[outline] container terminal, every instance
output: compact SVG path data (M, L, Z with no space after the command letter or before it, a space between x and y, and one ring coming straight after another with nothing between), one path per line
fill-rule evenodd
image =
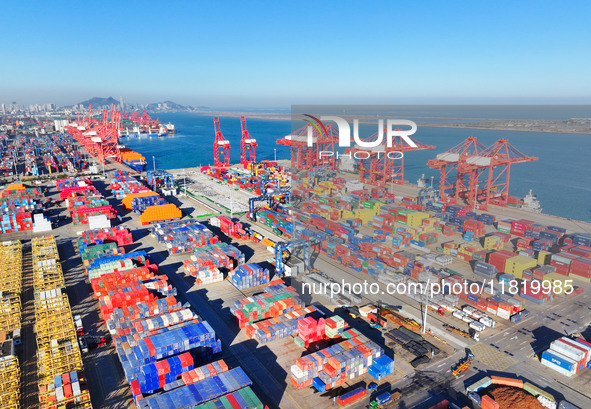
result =
M438 185L424 181L419 186L404 182L404 162L392 163L375 154L354 162L318 155L318 151L335 151L335 130L315 134L313 147L306 146L305 128L277 141L291 147L291 161L256 161L257 141L241 118L240 164L229 163L230 142L224 138L218 118L214 118L210 141L214 146L213 165L190 169L145 171L145 157L121 147L122 114L114 109L97 119L90 115L65 125L63 133L38 134L30 130L0 136L3 170L0 204L2 211L0 343L0 408L89 408L300 408L311 407L384 408L590 408L591 396L586 387L591 381L591 224L535 212L509 195L510 168L536 161L502 139L487 148L472 137L453 147L416 146L435 151L427 166L442 173ZM403 150L412 163L412 151L397 140L391 150ZM363 151L355 145L349 153Z

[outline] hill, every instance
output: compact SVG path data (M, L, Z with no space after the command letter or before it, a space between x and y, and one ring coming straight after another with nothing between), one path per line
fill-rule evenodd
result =
M192 106L185 106L174 102L169 100L164 101L156 103L152 103L147 105L146 110L150 112L157 112L178 111L196 111Z
M106 105L110 105L114 104L118 107L120 102L112 97L103 98L101 97L94 97L90 99L79 103L76 105L83 105L84 107L88 107L90 103L91 105L95 107L100 107Z

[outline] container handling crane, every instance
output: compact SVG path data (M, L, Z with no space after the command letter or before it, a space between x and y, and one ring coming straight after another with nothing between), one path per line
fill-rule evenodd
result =
M304 264L304 268L307 272L310 268L311 262L311 243L307 240L303 239L289 242L278 242L275 246L275 261L276 275L281 279L285 273L285 263L296 249L301 248L303 252L302 257ZM286 260L284 260L284 252L288 253Z
M281 189L273 188L270 189L266 189L265 193L260 196L249 199L249 218L254 221L256 221L256 210L255 206L256 202L261 201L267 201L269 206L274 209L277 204L276 197L278 196L282 196L286 197L286 203L291 203L291 191L284 188Z
M246 169L249 163L256 163L256 150L257 144L256 139L252 138L249 133L246 126L246 121L244 116L240 117L241 125L242 136L241 141L241 163L244 167Z
M214 143L214 167L228 167L230 164L230 159L229 155L230 147L230 142L224 138L221 129L218 117L214 117L215 138Z

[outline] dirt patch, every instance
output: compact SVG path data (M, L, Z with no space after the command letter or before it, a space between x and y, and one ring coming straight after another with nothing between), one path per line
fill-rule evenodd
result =
M486 393L489 395L498 403L500 409L544 409L541 403L532 395L521 389L505 386L500 386Z

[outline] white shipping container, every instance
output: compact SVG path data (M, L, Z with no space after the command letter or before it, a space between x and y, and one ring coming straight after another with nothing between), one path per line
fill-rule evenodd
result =
M480 318L479 321L480 322L488 327L494 328L496 324L496 321L493 319L487 316Z
M574 361L578 362L584 359L585 355L584 351L582 351L565 343L562 339L560 339L555 341L550 344L550 349L558 352L569 358L573 359Z
M481 332L485 330L486 328L486 327L483 323L476 321L472 321L471 323L470 321L469 327L477 331Z
M545 359L541 359L542 366L543 365L549 367L549 368L566 376L569 377L575 374L576 373L574 369L571 371L569 371Z
M591 359L591 346L585 344L569 338L563 336L562 340L565 340L576 346L585 350L586 351L586 358L585 363L588 363Z
M497 312L497 316L503 319L508 320L510 319L510 312L506 310L498 309Z

